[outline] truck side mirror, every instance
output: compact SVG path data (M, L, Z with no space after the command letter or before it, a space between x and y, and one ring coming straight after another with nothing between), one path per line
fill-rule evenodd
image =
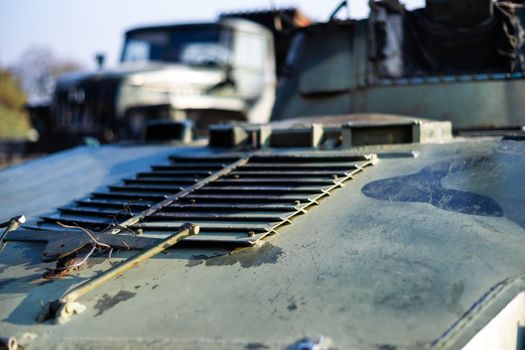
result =
M231 63L227 63L224 67L225 73L225 81L230 84L235 85L235 82L233 78L233 67Z
M105 60L105 55L102 53L98 53L95 55L95 59L97 66L97 67L100 71L103 68Z

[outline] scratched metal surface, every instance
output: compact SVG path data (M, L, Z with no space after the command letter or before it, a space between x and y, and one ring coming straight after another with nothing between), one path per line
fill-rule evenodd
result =
M525 143L492 139L472 139L443 144L362 148L358 151L381 152L417 150L418 158L382 158L378 164L358 176L343 188L266 240L265 245L228 254L222 249L175 249L150 261L81 299L89 309L65 325L36 324L34 320L40 309L40 302L56 298L73 285L109 266L101 257L78 275L47 284L38 278L44 271L39 258L43 244L10 243L0 257L0 334L19 336L29 332L38 336L27 348L111 348L122 345L131 348L234 349L287 348L302 337L322 335L331 339L333 349L413 349L428 345L438 338L497 282L524 273L525 260L524 199ZM158 160L171 150L159 149L147 154L131 148L123 152L113 149L109 157L114 164L125 158L131 168ZM85 192L112 181L109 175L100 175L94 180L75 159L86 157L83 150L64 155L75 170L76 181L87 181ZM39 197L31 199L31 214L49 211L80 194L62 185L62 198ZM465 326L453 349L463 344L495 314L487 312L481 323ZM9 212L21 207L14 197L1 202L2 211ZM35 173L48 166L46 162L17 167L19 175L29 169ZM24 178L13 178L9 187L13 194L24 185ZM101 162L99 166L107 165L106 174L117 176L112 164ZM89 152L95 158L109 150L105 147ZM59 179L44 182L48 186ZM120 252L119 259L130 254Z

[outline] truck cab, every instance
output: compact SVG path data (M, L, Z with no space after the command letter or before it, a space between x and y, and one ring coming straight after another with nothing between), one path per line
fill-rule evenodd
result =
M131 139L138 140L144 139L148 123L152 121L191 121L197 130L205 130L209 124L230 120L247 121L258 123L266 122L269 118L275 95L276 75L273 38L271 32L259 24L242 19L224 18L215 23L184 24L136 28L126 32L120 64L114 69L85 73L72 73L59 78L51 103L49 130L39 130L41 136L49 135L54 142L59 139L77 142L86 136L93 137L102 142Z

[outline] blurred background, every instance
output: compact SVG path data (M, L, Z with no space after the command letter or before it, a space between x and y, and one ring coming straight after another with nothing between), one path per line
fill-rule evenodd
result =
M63 73L79 70L93 70L96 66L94 57L97 52L105 55L107 68L117 64L122 46L122 37L125 30L133 27L150 24L164 24L201 21L212 21L222 12L250 10L259 10L295 6L314 21L325 21L338 4L340 0L307 0L292 2L264 0L247 1L237 0L224 1L212 0L183 1L153 0L144 1L138 0L92 0L88 1L50 0L45 1L35 0L16 1L12 0L0 0L0 75L0 138L29 138L29 122L23 108L25 103L40 103L49 99L54 87L54 80ZM368 13L368 0L356 0L350 2L350 15L354 18L366 17ZM424 5L424 0L405 0L408 9Z
M206 22L216 21L220 14L249 11L265 11L295 7L312 22L325 22L342 1L338 0L304 0L300 1L260 0L247 1L239 0L220 1L206 0L185 1L155 0L97 0L83 1L61 0L27 0L23 1L9 0L0 0L0 167L10 164L14 164L42 153L41 148L31 149L32 143L43 140L40 130L34 129L34 114L28 112L27 106L50 106L57 78L66 73L79 71L86 72L97 70L96 56L104 56L104 68L112 68L118 65L123 46L123 37L126 30L143 26ZM368 17L369 5L367 0L348 0L349 7L338 13L338 18L345 19L350 17L355 19ZM424 6L425 0L407 0L403 3L410 9Z

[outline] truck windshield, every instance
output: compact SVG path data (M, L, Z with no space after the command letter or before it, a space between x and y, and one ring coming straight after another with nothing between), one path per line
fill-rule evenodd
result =
M188 27L190 28L178 28L174 30L161 30L141 31L136 33L132 33L127 35L123 51L122 62L153 61L159 61L180 63L192 65L206 65L210 66L223 65L227 64L230 56L230 34L228 30L221 28L213 27L197 28Z

